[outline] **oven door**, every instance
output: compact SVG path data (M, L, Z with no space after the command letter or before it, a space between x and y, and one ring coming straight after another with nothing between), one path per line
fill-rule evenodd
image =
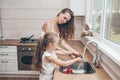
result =
M22 49L18 50L18 70L32 70L32 65L31 67L32 63L32 60L34 52L36 52L31 48L30 50L30 46L28 51L28 48L28 47L24 49L26 50L20 50Z
M18 64L18 70L32 70L32 67L31 67L33 55L32 53L25 54L23 53L19 53ZM28 54L29 54L29 55L28 56Z

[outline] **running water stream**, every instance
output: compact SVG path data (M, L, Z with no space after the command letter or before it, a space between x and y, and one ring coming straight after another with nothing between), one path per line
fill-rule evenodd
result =
M84 69L84 62L80 62L76 70L72 70L74 71L72 72L78 74L76 73L81 74L82 74L86 72ZM83 60L84 60L86 48L87 48L87 45L86 45L83 52L83 57L82 55Z

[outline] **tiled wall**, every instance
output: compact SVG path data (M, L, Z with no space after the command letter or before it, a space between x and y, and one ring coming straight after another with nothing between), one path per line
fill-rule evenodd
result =
M9 0L0 0L0 6L1 4L0 9L1 7L0 14L1 24L3 28L3 36L8 39L19 39L21 37L27 37L33 34L35 35L34 38L38 38L39 37L41 32L40 31L41 28L44 22L48 19L55 17L60 10L64 8L69 7L69 0L11 0L13 1ZM79 31L83 22L81 21L84 21L84 17L76 17L75 19L76 31L74 39L78 39L80 35L80 32L82 31Z
M80 36L82 32L82 27L84 26L85 22L85 18L86 17L82 16L77 17L79 16L75 17L75 28L76 26L75 31L75 35L74 39L80 39L81 37Z

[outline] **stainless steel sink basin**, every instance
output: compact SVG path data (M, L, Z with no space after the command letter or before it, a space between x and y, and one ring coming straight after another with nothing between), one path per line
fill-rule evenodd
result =
M61 66L59 69L60 72L68 74L91 74L96 72L95 68L93 66L90 62L80 62L82 63L76 62L78 63L75 63L70 66L65 67Z

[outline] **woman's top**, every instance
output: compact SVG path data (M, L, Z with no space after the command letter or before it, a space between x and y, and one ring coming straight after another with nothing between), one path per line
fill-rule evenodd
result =
M43 73L40 73L39 80L52 80L53 78L53 73L56 66L57 65L52 62L49 62L49 63L45 61L45 58L48 57L55 56L53 57L57 58L57 56L55 52L53 50L52 53L46 52L45 51L42 57L42 61Z
M51 25L51 32L56 33L54 29L54 24L51 24L49 21L48 24ZM45 33L41 28L41 36L42 38L45 34Z
M42 29L41 31L41 35L39 36L43 37L45 34L45 33Z

